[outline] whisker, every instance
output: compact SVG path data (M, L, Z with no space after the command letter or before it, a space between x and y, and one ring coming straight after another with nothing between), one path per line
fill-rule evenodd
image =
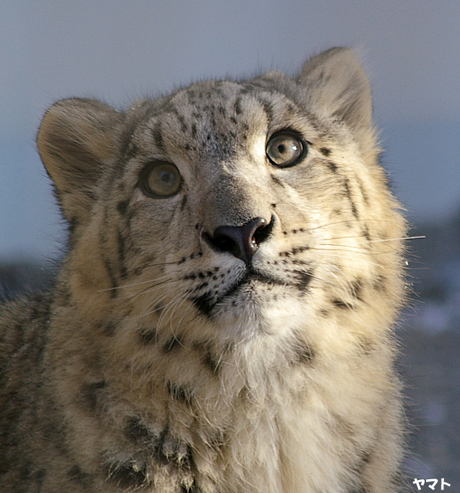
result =
M369 240L370 243L375 242L387 242L405 240L425 239L426 239L426 236L422 235L423 236L410 236L397 238L383 239Z
M399 241L404 240L422 239L426 239L426 236L407 236L403 237L396 237L394 238L382 239L366 240L366 243L383 242ZM352 236L344 236L330 237L324 240L325 241L331 240L352 239L358 239L362 240L362 236L360 235L354 235Z
M151 280L147 280L145 281L141 281L129 284L124 284L117 286L109 288L98 290L98 292L104 292L118 290L127 287L134 287L151 282ZM174 261L176 262L167 262L149 265L148 267L154 267L170 265L178 265L178 261ZM182 272L180 268L179 270L173 271L172 273Z
M171 331L174 336L174 329L172 326L172 322L174 311L176 307L181 305L187 298L185 293L181 292L176 295L172 300L170 300L166 306L164 306L158 322L158 326L167 326L168 324L165 317L169 316L169 324Z
M130 314L130 318L134 320L134 319L138 319L143 318L156 312L161 311L163 310L163 306L157 306L174 291L171 290L163 294L159 297L152 301L154 302L149 304L149 306L146 311L145 311L139 315L134 316Z
M140 281L136 283L126 284L110 288L103 289L98 291L99 292L104 292L118 290L124 288L134 287L152 282L152 280L149 280L145 281Z
M176 282L181 281L178 279L164 278L158 281L151 281L151 285L146 287L146 288L136 293L121 297L118 299L121 301L131 300L139 296L147 294L154 291L156 289L162 287L167 284Z
M354 223L361 224L361 222L357 219L353 218L353 219L349 218L351 219L347 219L339 221L322 224L319 225L314 227L309 227L297 228L297 232L301 229L305 230L303 232L307 233L311 231L315 231L330 227L331 226L335 226L352 222ZM387 221L377 220L368 220L367 223L377 222L381 224Z
M344 245L329 243L322 243L317 247L310 247L309 250L320 251L342 251L345 253L353 253L360 254L368 256L374 256L385 255L394 251L395 250L388 250L376 252L372 251L368 251L365 249L358 246L348 245ZM331 246L333 248L327 248Z

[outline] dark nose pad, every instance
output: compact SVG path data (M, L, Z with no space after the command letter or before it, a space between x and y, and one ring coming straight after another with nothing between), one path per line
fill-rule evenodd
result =
M257 217L253 219L241 226L221 226L216 228L212 236L205 233L203 236L211 247L218 252L228 252L242 260L248 265L251 261L253 256L258 249L260 244L266 240L270 235L274 224L274 216L268 225L264 218Z

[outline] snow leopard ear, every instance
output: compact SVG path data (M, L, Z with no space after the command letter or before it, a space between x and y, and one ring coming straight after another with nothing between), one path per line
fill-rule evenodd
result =
M363 137L362 132L367 133L372 125L372 101L370 83L359 62L354 52L347 48L332 48L308 60L303 67L300 77L300 83L306 87L309 105L322 116L328 116L342 120L358 137Z
M104 164L114 159L117 151L116 136L116 130L121 120L121 114L106 104L94 100L74 98L60 101L49 108L42 121L37 138L38 149L45 167L55 186L56 194L66 218L72 222L86 222L89 213L96 196L96 185L103 172Z

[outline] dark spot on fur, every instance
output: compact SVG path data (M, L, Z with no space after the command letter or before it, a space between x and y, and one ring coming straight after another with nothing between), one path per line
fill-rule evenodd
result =
M117 290L118 284L116 280L114 272L110 263L108 259L104 256L103 259L104 265L111 282L111 287L110 294L111 298L116 298L117 294Z
M157 441L155 445L155 454L156 458L161 464L166 465L169 463L169 459L165 453L164 451L166 442L169 436L169 429L165 428L162 432Z
M352 425L346 420L341 416L336 413L332 412L332 416L333 420L328 423L329 427L337 433L338 432L339 434L354 440L356 436L356 432Z
M129 417L125 428L125 436L131 441L137 444L142 443L150 443L153 439L153 435L147 427L143 423L141 418L135 416L133 417Z
M203 360L204 365L208 368L209 368L212 373L216 374L219 372L220 366L220 361L215 359L211 353L210 351L209 351L205 353Z
M19 467L19 475L21 479L25 481L30 479L32 475L32 472L33 464L29 461L23 465Z
M176 111L176 115L180 123L182 132L185 134L186 134L188 130L188 126L186 122L184 117Z
M191 132L193 140L195 140L195 139L197 135L197 128L196 123L193 123L191 128Z
M193 298L192 300L196 308L205 315L209 317L215 305L214 301L214 297L212 296L210 292L205 292L204 294Z
M152 132L153 137L155 144L159 150L160 150L164 151L163 138L162 133L159 127L155 127Z
M192 450L190 446L191 445L187 445L185 454L176 452L175 455L175 460L178 466L182 469L189 469L191 468L192 458Z
M355 204L352 198L350 187L348 179L345 179L343 184L347 198L348 198L351 206L353 216L357 219L359 219L359 215Z
M295 284L298 289L303 292L306 292L309 285L313 277L311 272L299 271L295 271L295 275L296 279Z
M186 469L190 470L192 462L192 451L190 445L182 444L170 434L169 429L165 428L157 440L155 446L155 456L161 464L166 465L173 463L180 468L185 470Z
M310 249L310 247L308 246L304 246L300 247L297 247L292 249L292 254L296 255L297 253L301 253ZM298 263L301 261L293 260L293 263ZM296 231L297 233L297 230Z
M338 168L336 164L331 161L326 161L326 163L329 169L334 173L336 173Z
M360 301L363 301L362 297L362 293L363 289L362 282L359 278L351 283L351 295L356 299Z
M363 476L364 470L366 466L370 461L370 452L367 451L363 451L358 459L356 464L351 468L354 470L356 478L360 484L355 486L351 488L350 493L366 493L367 491L363 486L360 480ZM347 425L348 429L350 429L350 425Z
M404 482L404 476L400 469L398 470L392 474L390 481L390 485L392 485L394 489L394 491L398 491L401 487L401 486Z
M181 202L180 211L182 212L184 210L185 206L187 203L187 197L185 194Z
M144 345L148 345L155 344L158 342L158 335L156 329L140 329L138 333L139 338L140 342Z
M325 157L329 156L331 152L330 149L323 147L321 149L320 147L320 151Z
M241 101L242 101L241 97L238 97L235 102L234 106L234 110L237 115L240 115L243 111L241 107Z
M385 292L386 290L386 284L387 280L384 276L380 275L378 275L375 279L372 284L373 289L374 289L380 292Z
M311 364L315 356L314 351L309 344L308 345L305 341L297 340L294 347L294 358L292 362L294 364Z
M269 122L273 121L274 116L274 112L272 106L272 102L266 100L262 98L258 98L258 102L260 103L263 108L267 116L267 119Z
M71 237L73 236L79 224L79 220L77 216L72 216L69 221L69 225L68 230Z
M126 200L118 202L117 207L118 212L122 215L125 215L128 207L129 201L130 200Z
M67 475L71 481L72 481L87 489L92 485L93 480L90 474L83 472L79 466L75 464L67 473Z
M41 487L42 484L47 474L47 470L42 468L32 474L32 479Z
M214 432L210 435L206 436L205 443L206 441L206 445L213 449L219 449L223 447L226 443L228 439L227 433L223 430L214 430Z
M180 337L173 337L162 346L163 351L165 354L170 352L175 351L183 347L183 342Z
M366 191L365 192L364 186L361 180L358 179L358 181L361 193L364 201L367 205L370 203L369 198Z
M126 162L133 157L138 153L138 147L136 143L132 139L136 124L132 123L133 124L127 126L126 130L121 137L120 148L120 154L123 158L118 162L121 163ZM118 163L117 171L117 175L121 177L121 167Z
M30 462L26 462L26 464L20 468L19 474L21 478L24 482L32 483L36 486L38 486L38 490L41 490L42 485L47 473L46 469L42 469L34 470L34 465Z
M368 451L364 451L361 458L362 467L363 466L370 463L371 459L371 453Z
M117 330L117 326L115 322L111 321L110 321L102 327L103 333L107 336L111 337L114 336Z
M367 241L371 241L371 239L368 227L365 223L363 226L363 234Z
M335 300L332 300L333 305L341 309L353 309L354 307L353 305L342 300L338 299L333 299Z
M120 267L120 275L123 280L127 277L127 269L125 263L125 239L122 234L121 231L118 231L118 252Z
M102 390L106 388L107 384L106 381L99 381L83 385L81 392L85 399L91 410L95 410L100 403Z
M192 389L182 386L178 385L168 382L167 387L168 392L172 398L176 401L189 405L191 405L193 400L193 393Z
M285 186L283 182L276 176L272 174L270 175L273 182L282 187L284 187Z
M0 475L6 474L7 473L12 469L16 466L15 465L5 461L3 456L0 462ZM3 433L2 439L3 439L5 444L9 446L16 446L17 444L17 439L12 439L11 435L10 437L7 431L4 435ZM11 431L11 426L10 429Z

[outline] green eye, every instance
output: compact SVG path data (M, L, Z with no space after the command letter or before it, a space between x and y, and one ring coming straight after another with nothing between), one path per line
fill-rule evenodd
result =
M269 140L266 147L266 153L267 157L272 164L278 167L291 167L303 160L307 153L308 149L306 142L294 131L285 130L280 132L275 133Z
M174 164L162 161L156 161L148 164L142 171L139 182L140 187L146 195L156 198L164 198L172 196L178 193L181 187L182 179L178 169Z

